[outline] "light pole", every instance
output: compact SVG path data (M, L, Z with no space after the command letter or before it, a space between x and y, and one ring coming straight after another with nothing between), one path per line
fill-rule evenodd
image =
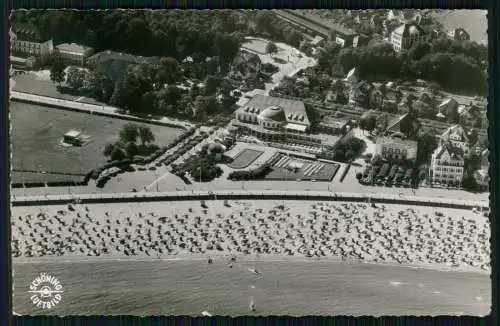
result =
M159 192L159 179L158 181L159 175L157 171L155 171L155 175L156 179L155 181L156 185L156 192Z

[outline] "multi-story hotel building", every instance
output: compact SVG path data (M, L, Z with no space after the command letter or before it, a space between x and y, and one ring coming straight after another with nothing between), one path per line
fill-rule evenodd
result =
M86 60L93 52L92 48L73 43L69 44L65 43L56 46L56 52L57 56L63 60L66 64L70 65L74 65L83 66Z
M52 39L44 39L40 34L37 29L30 26L22 25L13 25L10 33L11 39L12 53L13 55L41 57L43 59L47 58L54 50L53 42Z
M449 142L438 147L434 152L431 158L430 174L432 183L434 184L438 183L442 185L455 186L460 186L462 181L464 170L464 154L462 149L454 146Z
M392 31L390 37L390 41L395 51L398 52L408 49L416 42L417 42L422 38L424 34L422 29L418 25L412 24L404 24Z
M406 160L415 161L416 159L418 146L417 142L412 140L404 139L404 135L401 134L397 135L396 134L390 137L386 136L378 138L376 142L376 149L375 153L379 156L384 159L391 160L397 159L398 160Z

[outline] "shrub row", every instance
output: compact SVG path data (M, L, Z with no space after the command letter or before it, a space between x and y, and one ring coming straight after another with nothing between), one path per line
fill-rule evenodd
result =
M267 164L252 170L242 171L233 171L233 172L229 174L228 179L235 181L240 180L255 180L262 179L268 174L272 171L271 165Z

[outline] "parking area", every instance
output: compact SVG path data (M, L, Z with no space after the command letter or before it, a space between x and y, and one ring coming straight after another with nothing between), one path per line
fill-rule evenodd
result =
M425 171L421 170L416 170L412 167L408 167L398 164L385 163L373 165L369 164L365 165L362 174L358 173L357 177L360 183L364 185L390 186L403 187L411 187L413 178L418 178L419 182L423 181L425 178Z

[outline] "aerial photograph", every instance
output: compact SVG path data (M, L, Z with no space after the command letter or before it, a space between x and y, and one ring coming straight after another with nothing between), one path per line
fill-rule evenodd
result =
M12 10L10 30L11 243L14 315L184 315L191 316L416 315L461 315L484 316L490 314L491 294L488 121L487 116L487 19L485 10L332 10L117 10L95 11L47 10Z

